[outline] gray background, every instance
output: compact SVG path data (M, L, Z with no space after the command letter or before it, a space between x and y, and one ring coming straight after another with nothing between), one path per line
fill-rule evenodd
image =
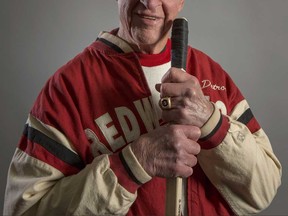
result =
M276 154L282 163L283 167L282 185L276 197L270 207L261 214L264 215L288 215L287 194L287 161L287 131L288 90L287 86L288 78L287 70L288 66L288 0L186 0L186 7L182 14L188 18L190 31L190 44L205 52L222 65L234 80L248 100L256 117L269 136ZM0 136L1 142L0 157L1 163L0 194L0 212L2 212L7 169L20 136L29 111L37 95L47 79L58 68L65 63L93 41L101 30L110 30L118 25L117 5L115 0L44 0L1 0L0 15L0 69L1 73L0 86L0 117L1 123Z

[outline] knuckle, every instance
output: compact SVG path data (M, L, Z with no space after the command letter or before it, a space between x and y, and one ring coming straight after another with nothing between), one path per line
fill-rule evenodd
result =
M183 148L183 146L182 141L181 143L177 143L177 148L178 146L177 150L176 154L177 152L177 157L179 161L180 162L185 159L186 152Z
M196 142L194 142L193 147L193 151L195 155L198 155L199 154L201 150L201 146Z
M169 128L169 133L173 136L178 135L179 131L179 129L177 125L170 125Z
M170 71L170 75L169 73L171 79L173 80L173 77L174 79L177 75L177 70L176 70L172 68Z
M199 138L201 135L201 129L198 127L194 127L194 132L196 137ZM198 143L197 143L198 145L199 151L200 153L201 147Z
M201 150L201 146L195 141L191 141L191 145L189 146L191 146L190 151L193 155L198 155L199 154Z
M196 154L199 154L201 151L201 146L199 144L197 145Z
M194 87L188 87L190 88L187 88L186 87L185 92L184 96L188 98L192 98L196 96L197 94L196 88Z
M189 167L188 166L183 176L184 177L186 178L192 175L193 173L193 168Z
M195 76L191 76L190 81L192 85L194 85L199 86L200 84L199 85L199 81Z
M190 97L184 97L182 101L183 107L186 107L190 106L191 102L191 101Z
M182 108L178 110L179 115L179 119L186 119L187 117L187 110L184 108Z
M192 162L192 167L194 167L198 162L197 156L196 158L194 155Z
M178 161L180 160L182 155L183 155L182 143L178 141L177 141L173 143L174 150L177 158L177 162Z

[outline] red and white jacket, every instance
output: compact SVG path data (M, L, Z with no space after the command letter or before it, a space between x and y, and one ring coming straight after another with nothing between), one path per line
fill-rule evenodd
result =
M158 81L153 78L158 71L166 71L170 66L170 40L167 41L166 49L161 54L147 55L134 52L128 44L111 33L104 32L99 35L98 39L72 60L62 67L49 79L39 95L30 113L22 136L14 155L9 169L4 208L4 215L124 215L164 215L165 203L166 179L157 177L151 178L140 165L130 148L129 144L141 135L158 127L161 123L159 110L155 103L157 96L151 86L150 80ZM281 165L273 153L269 140L253 115L247 102L226 72L210 58L200 51L189 47L187 62L187 72L198 78L204 93L217 107L212 116L202 129L202 135L199 143L202 148L193 175L187 179L185 204L188 215L245 215L259 212L270 204L281 182Z

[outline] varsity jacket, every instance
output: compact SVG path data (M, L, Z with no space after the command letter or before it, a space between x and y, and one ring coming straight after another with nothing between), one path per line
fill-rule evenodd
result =
M147 55L134 52L130 46L112 33L102 32L95 42L61 68L49 79L36 100L25 125L24 131L11 162L9 170L5 196L4 215L126 215L164 215L166 188L166 178L150 177L145 171L131 150L130 144L140 136L162 125L161 115L157 114L158 108L153 98L152 89L144 72L157 73L157 69L170 68L170 39L161 54ZM204 53L189 46L187 60L187 72L197 77L205 95L216 107L209 120L201 129L201 137L198 141L202 149L198 156L198 164L194 169L193 175L186 180L186 203L188 215L244 215L257 213L269 205L276 193L281 181L281 166L274 154L268 138L256 120L247 102L229 76L220 66Z

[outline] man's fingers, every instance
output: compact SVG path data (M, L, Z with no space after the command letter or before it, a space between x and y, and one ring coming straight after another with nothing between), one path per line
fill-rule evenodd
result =
M159 83L155 85L155 89L159 92L161 91L161 83Z
M181 93L183 87L181 83L159 83L155 85L155 89L160 93L160 97L164 97L168 96L172 97L173 96L177 96L181 95L182 91Z
M164 83L179 83L185 82L191 78L191 75L187 73L186 73L181 69L172 67L162 78L161 82Z
M186 154L178 159L176 163L174 163L170 169L172 171L173 177L187 177L191 176L193 172L193 168L197 163L197 157L194 155L190 154Z
M183 95L185 92L182 91L187 89L183 88L183 83L162 83L160 89L160 97L165 97L167 96L174 97Z
M182 133L183 131L183 133L187 138L192 140L197 141L201 135L201 131L199 127L188 125L178 125L179 128L180 126Z

